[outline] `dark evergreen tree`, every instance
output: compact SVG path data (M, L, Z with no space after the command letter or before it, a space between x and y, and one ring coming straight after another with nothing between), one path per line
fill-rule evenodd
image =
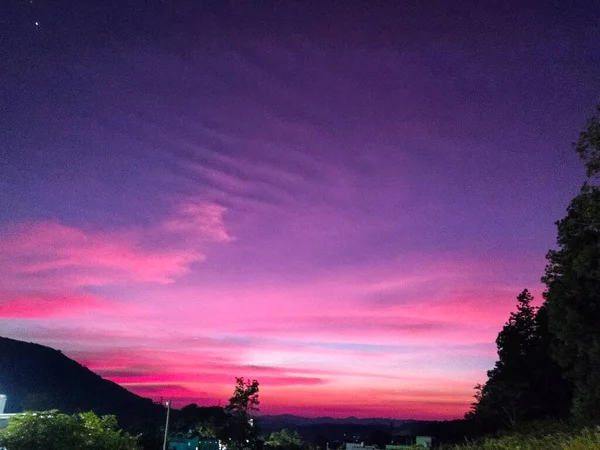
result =
M600 423L600 188L593 183L600 173L600 108L597 115L591 120L575 145L576 151L585 163L587 178L579 195L571 201L565 218L557 222L558 232L558 249L549 251L547 255L548 264L542 281L548 286L545 294L550 330L556 337L553 354L574 384L573 417L581 423Z
M492 370L488 371L488 381L483 385L476 386L476 401L467 417L479 421L487 432L499 428L511 428L523 421L553 418L562 418L568 413L569 391L567 384L562 378L560 369L549 356L550 336L547 330L546 312L544 308L539 309L532 306L533 296L525 289L517 298L517 311L512 313L496 340L498 351L498 360Z
M548 285L545 295L549 316L551 331L557 336L554 355L574 384L574 394L573 415L580 422L600 422L600 188L585 185L580 194L570 204L567 216L558 223L558 236L559 250L550 251L547 256L548 263L543 281Z
M595 116L588 122L587 127L580 135L579 139L575 144L575 149L579 156L584 162L586 170L586 175L589 181L600 176L600 105L599 105Z

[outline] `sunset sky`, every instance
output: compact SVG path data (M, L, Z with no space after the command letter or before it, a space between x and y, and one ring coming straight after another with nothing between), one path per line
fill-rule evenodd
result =
M225 405L238 375L260 381L261 413L435 419L459 418L469 409L475 384L483 382L496 357L494 340L524 287L541 300L544 254L555 243L555 224L582 183L585 173L571 145L600 100L600 2L248 1L163 1L83 2L36 0L1 6L0 73L0 335L48 345L140 395L174 400L175 404Z

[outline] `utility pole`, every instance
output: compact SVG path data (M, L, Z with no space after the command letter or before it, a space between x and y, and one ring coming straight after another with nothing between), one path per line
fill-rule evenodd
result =
M163 450L167 450L167 440L169 423L169 419L171 404L171 400L170 400L166 402L167 410L166 421L164 437L163 446Z

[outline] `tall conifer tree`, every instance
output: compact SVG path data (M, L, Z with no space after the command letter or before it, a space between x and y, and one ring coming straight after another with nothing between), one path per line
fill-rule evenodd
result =
M548 286L545 295L551 332L557 337L553 354L574 384L573 417L583 423L600 423L600 188L597 183L600 172L600 107L598 113L588 124L575 145L575 149L585 164L587 179L578 195L570 203L566 217L558 222L558 249L549 251L547 255L548 264L542 281Z
M476 401L467 417L480 421L487 431L499 428L510 428L523 421L564 417L568 413L569 397L569 390L561 375L560 370L549 355L549 338L545 309L532 306L533 296L525 289L517 298L517 311L512 313L497 338L498 360L492 370L488 371L488 381L483 385L477 385Z

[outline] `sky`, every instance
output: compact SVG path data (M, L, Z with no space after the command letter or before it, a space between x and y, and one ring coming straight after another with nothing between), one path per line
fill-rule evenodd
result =
M600 4L596 2L520 2L196 1L81 2L30 0L6 2L0 11L0 135L0 335L55 347L92 370L138 394L176 404L225 405L239 375L260 381L261 414L445 419L462 418L496 358L495 338L525 287L541 300L545 254L555 243L555 224L584 180L584 170L571 146L600 101Z

